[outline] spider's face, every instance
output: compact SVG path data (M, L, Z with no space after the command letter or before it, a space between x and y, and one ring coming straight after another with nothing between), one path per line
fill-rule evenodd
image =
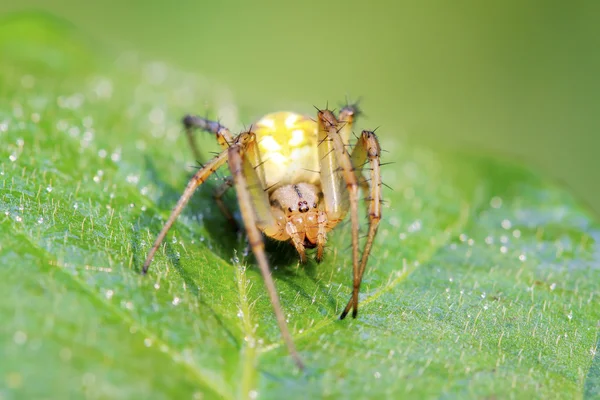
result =
M316 212L319 205L319 189L314 185L306 183L297 183L299 184L286 185L277 189L271 194L270 199L271 205L280 209L285 213L287 217L292 217L312 211Z
M319 208L321 193L317 186L307 183L297 183L283 186L273 191L270 197L270 201L273 215L277 221L280 229L275 232L264 232L277 239L289 238L293 232L297 232L299 238L303 243L305 247L310 248L314 247L317 239L318 231Z

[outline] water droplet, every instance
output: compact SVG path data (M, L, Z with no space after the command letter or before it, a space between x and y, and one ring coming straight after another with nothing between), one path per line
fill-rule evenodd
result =
M121 151L120 149L116 149L111 155L111 160L114 162L119 162L121 158Z
M573 316L573 312L571 310L567 316L568 319L571 320L572 320Z
M486 293L484 292L482 292L481 297L482 299L486 298Z
M422 229L422 222L419 220L415 220L407 229L407 231L410 233L416 232Z
M160 289L160 284L159 283L155 283L154 286L154 287L156 290Z
M511 228L512 227L512 223L508 219L504 219L501 223L502 228L507 230Z
M165 120L165 115L164 110L163 110L159 108L155 108L150 111L149 116L148 115L149 120L152 124L159 125L163 124Z
M20 345L22 345L26 343L27 339L27 335L25 332L21 331L16 331L13 336L13 340L15 344Z
M487 236L485 239L485 243L489 245L493 244L494 240L492 236Z
M258 391L254 390L250 390L248 394L250 399L254 399L258 398L258 393L259 395Z
M518 238L522 237L521 236L521 231L519 229L515 229L513 232L513 237Z
M108 99L112 96L113 90L113 85L110 79L104 78L97 78L94 85L93 90L97 97L103 99Z
M506 254L508 250L506 246L501 246L500 249L501 253L505 254L505 252Z
M107 151L103 149L100 149L98 152L98 156L103 159L107 157Z
M126 177L126 181L129 183L136 184L139 182L139 176L134 174L131 174Z
M381 373L378 371L377 370L374 374L374 377L377 379L381 378Z
M552 283L550 286L550 289L551 291L555 290L555 289L557 285L556 283Z
M145 338L144 340L144 344L146 347L150 347L152 346L152 342L151 338Z
M44 222L44 218L43 217L39 217L37 221L39 223L37 224L42 224Z
M46 187L46 191L49 193L51 193L53 189L54 188L50 185Z
M172 304L175 305L176 305L180 304L181 300L179 297L174 297L173 301L172 299Z
M105 293L105 297L110 300L113 296L114 295L114 291L110 289L107 289Z
M68 131L69 135L74 138L76 138L79 136L80 132L80 131L79 127L73 126L68 129Z
M490 202L491 207L495 208L496 209L500 208L502 205L502 200L501 198L496 196L497 197L493 197Z
M9 160L12 162L15 162L17 159L17 155L14 153L13 153L9 156Z
M526 261L526 255L524 254L520 254L519 256L519 260L523 262Z

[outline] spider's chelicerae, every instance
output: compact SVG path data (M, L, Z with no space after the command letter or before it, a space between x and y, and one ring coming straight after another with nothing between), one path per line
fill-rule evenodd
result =
M302 262L306 261L306 249L316 248L316 261L322 260L328 230L332 230L350 212L352 232L353 287L352 295L340 318L344 319L351 310L353 318L357 316L359 288L381 216L380 147L376 135L370 131L363 131L353 149L349 154L349 138L357 108L352 106L345 106L336 117L330 110L318 110L317 120L291 112L278 112L264 116L246 132L233 136L228 129L217 122L194 116L184 117L188 139L195 156L199 157L192 130L196 128L212 132L224 150L200 169L191 179L151 249L142 269L145 274L162 241L198 186L204 182L220 167L227 162L231 173L215 195L217 203L226 216L233 221L221 198L227 189L234 186L249 242L265 282L282 336L292 356L299 367L303 366L288 329L267 261L262 233L277 240L290 241L296 249ZM364 191L368 210L369 228L362 254L359 258L359 224L358 217L359 187ZM369 179L363 175L363 167L369 163Z

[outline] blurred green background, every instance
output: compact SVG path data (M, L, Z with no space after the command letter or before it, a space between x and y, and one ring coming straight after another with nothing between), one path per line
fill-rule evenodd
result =
M600 2L526 1L479 2L451 1L411 2L331 1L274 2L252 1L172 1L146 0L87 2L68 0L21 0L17 2L0 2L0 13L25 10L44 10L69 20L107 51L136 50L149 59L164 60L229 87L240 107L252 115L289 107L310 113L311 105L343 102L346 96L363 98L362 105L366 112L368 128L381 125L381 135L401 135L410 141L440 147L497 154L537 167L567 186L600 214L600 181L597 177L600 142Z

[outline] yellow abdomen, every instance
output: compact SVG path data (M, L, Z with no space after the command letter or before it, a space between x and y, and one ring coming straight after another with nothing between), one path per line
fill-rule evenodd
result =
M320 179L317 145L317 123L308 117L290 112L278 112L263 116L251 129L256 135L265 178L264 187L270 188L269 192L282 185L301 182L318 184Z

